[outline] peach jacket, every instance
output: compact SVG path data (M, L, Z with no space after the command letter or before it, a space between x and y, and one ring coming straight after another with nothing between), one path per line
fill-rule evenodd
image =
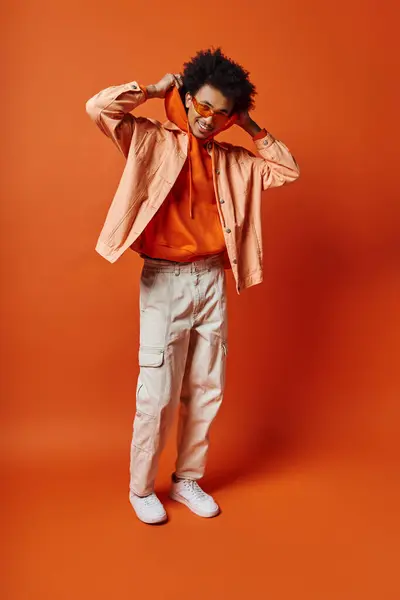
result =
M127 160L124 169L96 246L96 252L113 264L129 248L139 251L139 237L170 192L187 158L188 148L188 134L170 121L161 123L156 120L132 115L133 110L146 101L146 92L134 81L129 83L105 88L86 102L86 111L103 133L111 139ZM207 149L212 159L214 188L222 227L226 243L224 262L226 268L231 268L235 279L237 292L261 282L263 278L263 260L261 214L262 191L296 180L299 176L298 165L286 146L268 133L265 137L254 142L259 157L242 147L210 140Z

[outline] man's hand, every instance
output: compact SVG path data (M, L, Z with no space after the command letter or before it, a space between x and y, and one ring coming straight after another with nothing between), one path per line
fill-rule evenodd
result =
M243 113L239 113L238 119L236 122L237 125L243 129L250 135L253 137L262 130L261 129L256 122L252 120L247 110L242 112Z
M153 85L147 86L147 92L149 98L165 98L166 92L175 85L179 89L183 85L183 81L182 77L179 73L177 74L167 73L159 82Z

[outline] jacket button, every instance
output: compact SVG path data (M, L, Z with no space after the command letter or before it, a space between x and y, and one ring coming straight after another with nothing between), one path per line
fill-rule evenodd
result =
M221 198L220 200L220 204L223 204L225 202L224 199Z
M228 233L231 233L231 229L227 228L226 227L226 231L225 229L226 233L230 234Z
M210 151L212 148L212 142L209 142L207 146Z
M264 140L263 144L266 145L268 144L268 140Z
M233 261L233 264L237 264L237 259L233 259L232 263Z
M216 174L219 175L220 174L220 170L218 169L216 169Z

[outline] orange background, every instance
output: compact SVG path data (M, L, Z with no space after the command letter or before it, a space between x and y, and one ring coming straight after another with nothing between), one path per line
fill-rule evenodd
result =
M399 598L398 569L400 296L398 74L396 16L388 3L348 0L329 3L314 0L241 3L153 2L45 2L10 2L4 19L3 58L1 253L3 446L4 598L8 600L67 600L125 598L214 600L260 598L279 600L393 600ZM137 521L127 499L128 460L137 372L139 257L130 251L112 266L94 252L94 247L123 168L123 158L85 114L85 101L102 88L136 79L145 84L156 82L167 71L177 71L199 49L217 45L248 69L259 91L254 119L290 147L301 167L301 180L292 186L266 193L264 205L265 283L237 296L229 273L230 351L225 404L215 424L206 487L222 505L223 515L208 522L167 501L168 478L173 467L174 437L163 456L158 488L171 518L166 527L148 528ZM139 113L164 119L162 102L153 99ZM224 137L252 148L250 138L236 128Z

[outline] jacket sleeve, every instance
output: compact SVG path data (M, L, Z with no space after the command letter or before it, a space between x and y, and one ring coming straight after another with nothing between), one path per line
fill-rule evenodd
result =
M110 138L121 152L127 158L135 124L135 118L130 112L146 101L147 97L146 89L142 87L135 81L121 85L109 87L101 91L91 98L86 103L86 111L102 132Z
M300 171L295 159L287 148L284 143L274 138L270 133L266 133L263 138L253 139L258 152L262 159L261 168L263 190L273 187L278 187L296 180L300 176Z

